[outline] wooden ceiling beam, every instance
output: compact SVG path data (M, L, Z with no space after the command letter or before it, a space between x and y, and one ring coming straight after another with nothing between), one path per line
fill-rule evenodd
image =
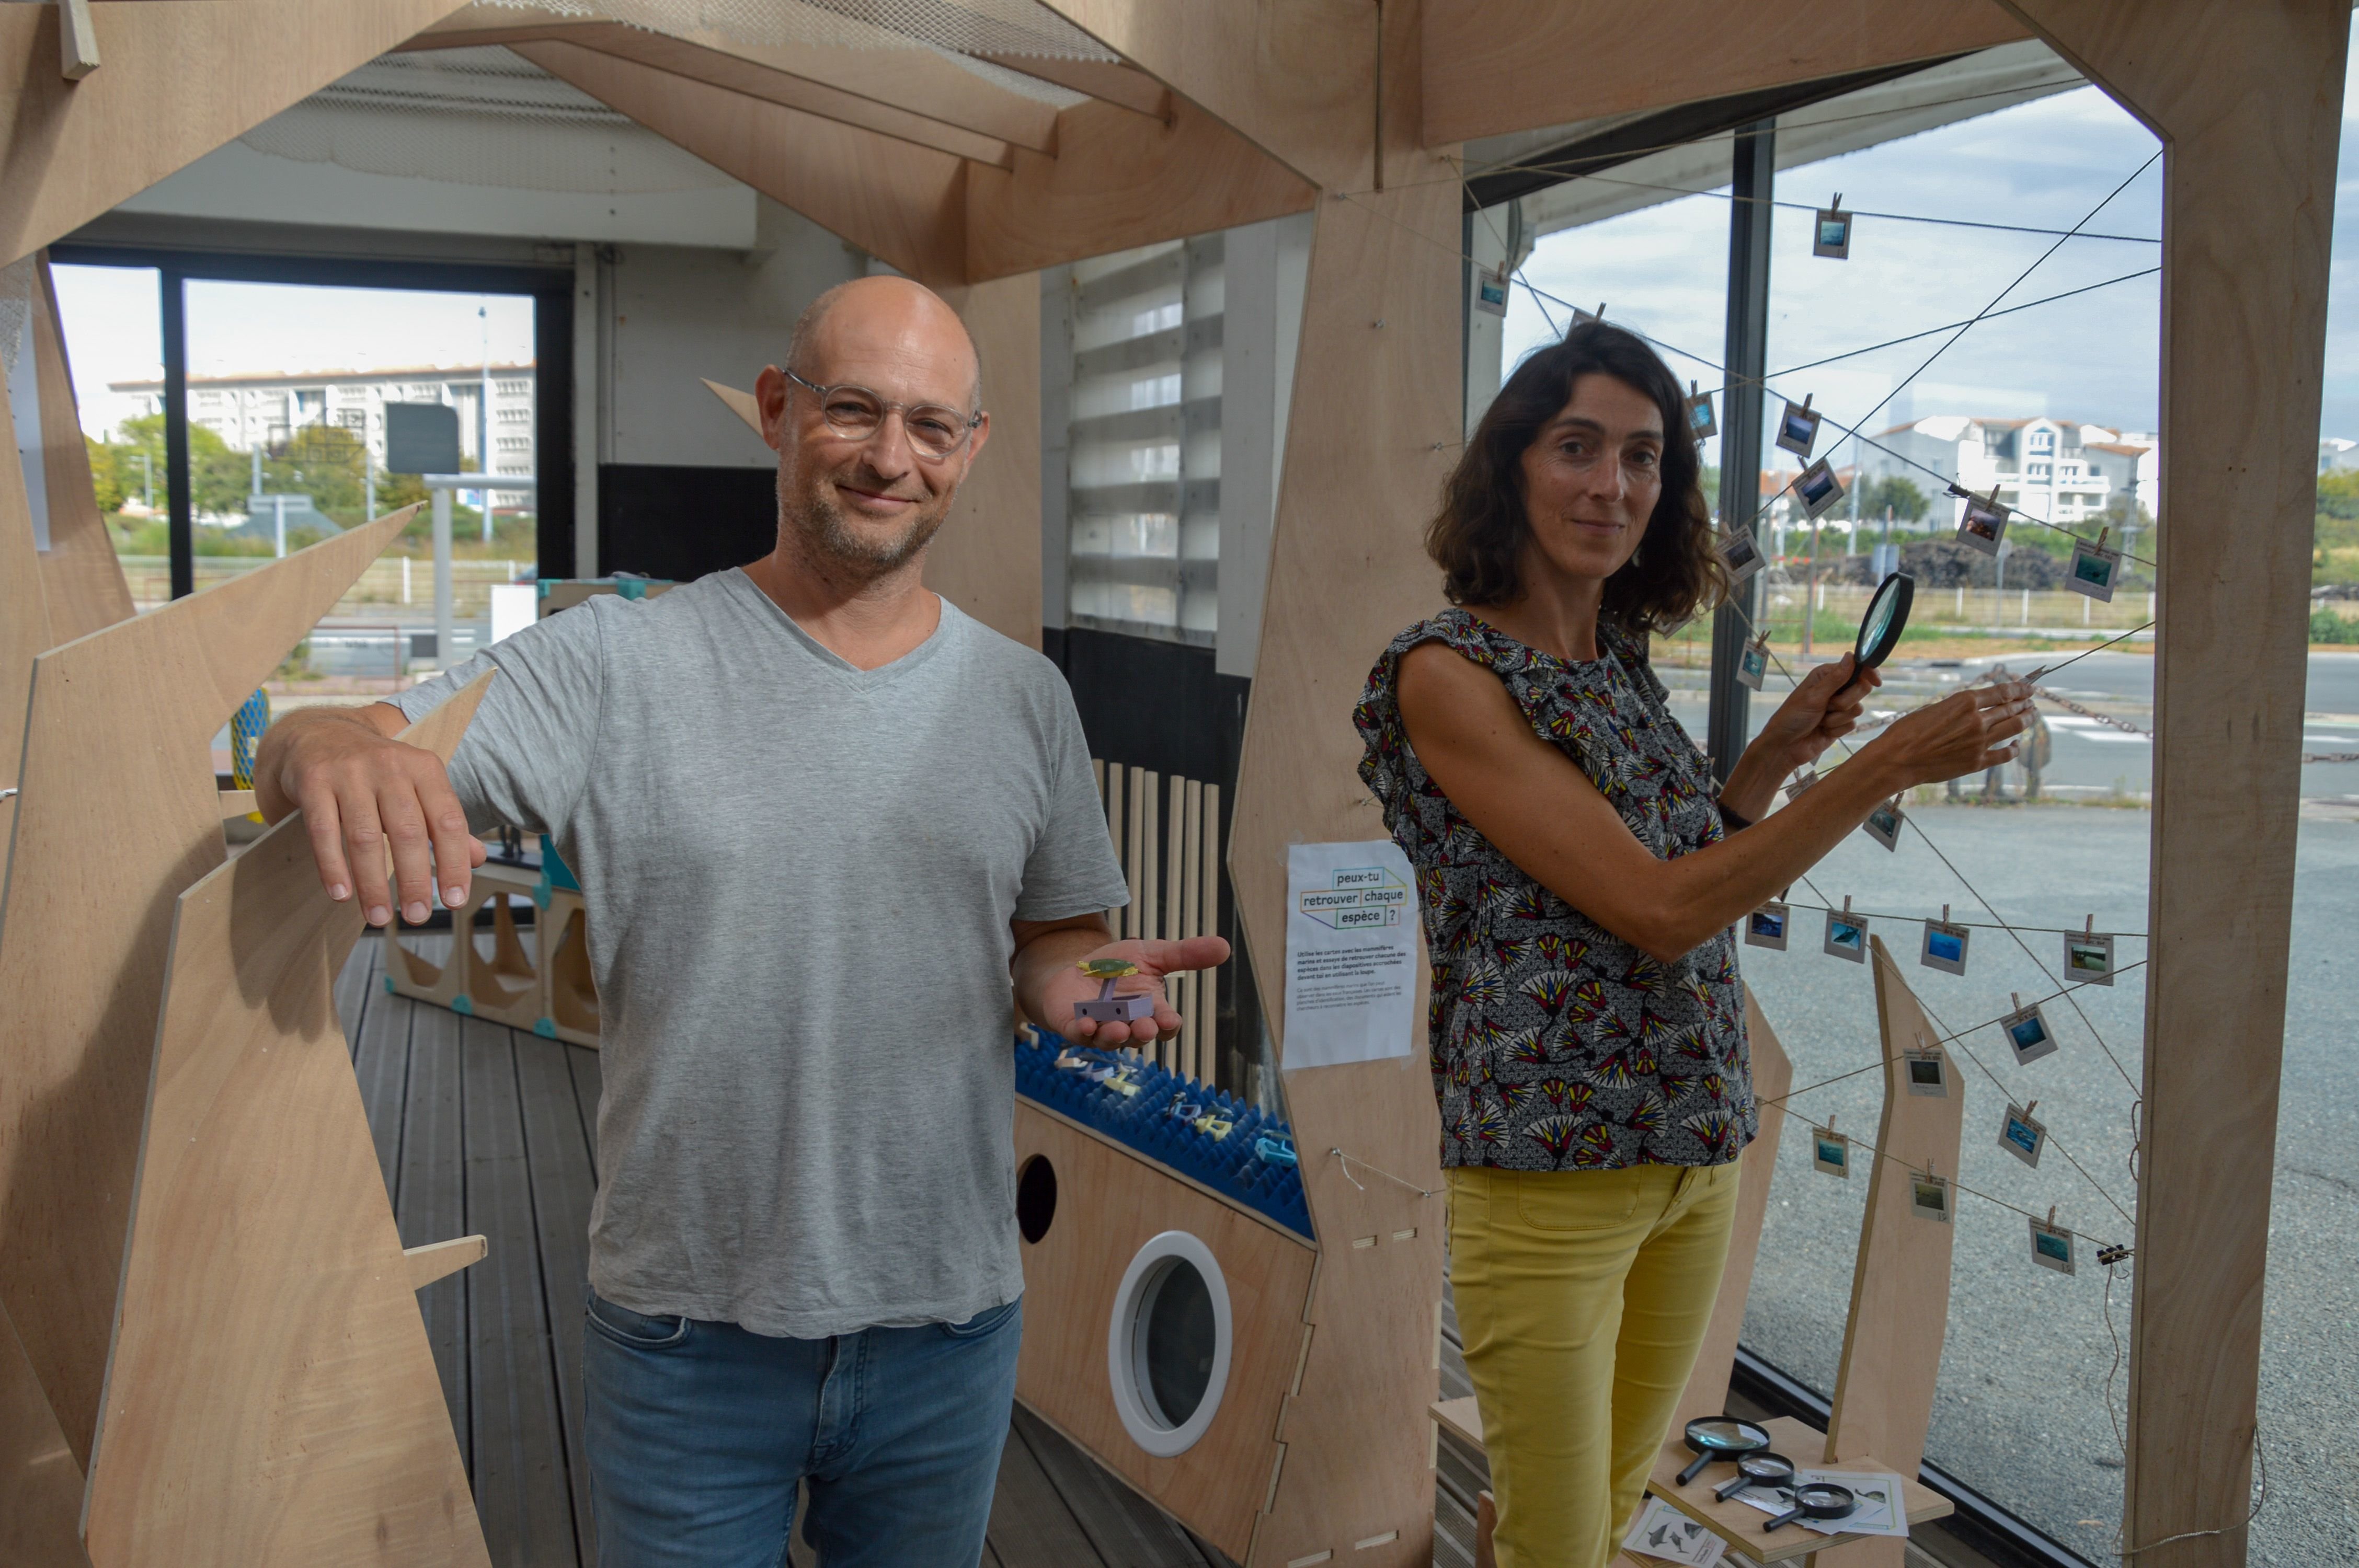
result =
M1171 118L1169 89L1151 76L1122 63L1023 56L997 55L979 57L995 65L1166 123Z
M1380 6L1358 0L1040 0L1134 66L1194 103L1322 189L1358 191L1378 184L1375 149L1379 135L1392 140L1377 107ZM1407 91L1413 103L1414 81L1389 69L1385 85L1388 111ZM1414 15L1413 7L1396 5L1386 23ZM1048 61L1016 66L1032 71Z
M1423 0L1421 141L1429 146L1665 106L2021 41L2032 29L1988 0L1913 0L1898 6L1870 0L1756 0L1738 9L1723 0L1590 0L1577 7L1554 0Z
M723 171L879 257L908 276L938 287L965 282L966 161L956 157L568 42L546 41L512 44L517 53Z
M0 5L0 264L15 261L77 228L397 45L457 7L459 0L219 0L200 5L181 0L114 0L93 10L105 65L76 81L60 71L59 7L46 5Z
M1051 153L1055 150L1056 106L1004 89L923 49L862 49L806 45L763 46L739 42L707 29L658 31L606 18L561 17L520 22L515 8L471 5L401 46L407 51L554 40L568 41L664 65L660 45L692 49L804 82L973 136ZM616 34L658 47L644 50L609 48L603 40ZM679 73L732 85L721 77L680 70ZM818 114L827 112L783 97L775 100Z
M966 268L973 281L996 278L1158 241L1206 232L1311 209L1319 200L1317 188L1190 102L1175 94L1169 124L1100 102L1079 105L1060 115L1060 157L1050 158L1018 150L1012 171L971 166L967 181Z

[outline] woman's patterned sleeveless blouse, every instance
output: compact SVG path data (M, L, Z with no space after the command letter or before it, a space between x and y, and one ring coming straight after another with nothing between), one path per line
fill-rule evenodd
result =
M1376 664L1353 719L1367 748L1359 771L1381 805L1393 837L1416 869L1431 962L1430 1063L1442 1119L1442 1164L1544 1171L1656 1164L1705 1166L1734 1161L1757 1130L1733 932L1723 929L1675 964L1665 965L1597 925L1516 867L1457 811L1417 760L1401 722L1396 685L1400 657L1421 642L1440 641L1498 676L1538 734L1567 753L1614 806L1638 841L1662 860L1687 854L1725 837L1713 784L1701 754L1672 715L1638 641L1600 627L1598 659L1568 665L1455 608L1402 632Z

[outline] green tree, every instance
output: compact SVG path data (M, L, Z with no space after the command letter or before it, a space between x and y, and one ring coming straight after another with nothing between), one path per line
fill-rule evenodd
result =
M1859 513L1863 518L1881 518L1887 506L1897 519L1911 522L1919 521L1926 516L1930 503L1926 494L1911 479L1897 474L1885 476L1869 483L1862 492Z

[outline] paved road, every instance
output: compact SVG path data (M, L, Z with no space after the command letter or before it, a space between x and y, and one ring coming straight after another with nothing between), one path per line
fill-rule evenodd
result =
M2253 1537L2252 1563L2294 1568L2347 1560L2358 1519L2347 1459L2310 1434L2359 1428L2359 1364L2348 1336L2359 1310L2353 1237L2359 1228L2359 1089L2347 1048L2359 1022L2359 824L2305 820L2301 835L2264 1351L2262 1428L2272 1492ZM2105 1277L2089 1262L2070 1279L2034 1267L2023 1216L1961 1196L1949 1330L1930 1455L2100 1563L2109 1562L2123 1473L2104 1393L2114 1352L2104 1316ZM2020 1068L1986 1027L1963 1042L1990 1074L1967 1062L1963 1184L2104 1239L2127 1238L2136 1189L2126 1172L2132 1088L2096 1037L2134 1077L2140 1072L2143 990L2134 969L2114 989L2080 991L2086 1023L2063 1002L2045 1006L2064 1049ZM2148 815L2144 810L1930 808L1913 816L1970 881L2016 923L2136 932L2144 928ZM1746 1340L1823 1391L1832 1391L1866 1183L1814 1173L1803 1121L1788 1119ZM1807 1087L1875 1059L1875 1008L1869 970L1821 953L1823 916L1797 910L1791 952L1743 948L1742 968ZM1861 910L1923 917L1948 902L1956 919L1990 919L1920 838L1907 834L1895 853L1857 834L1824 860L1810 879L1835 903L1849 893ZM2008 1011L2010 992L2041 996L2055 988L1999 931L1974 932L1967 976L1952 978L1917 964L1922 925L1897 918L1872 923L1940 1026L1961 1031ZM1872 1073L1799 1094L1795 1110L1872 1139L1879 1103ZM2035 1098L2053 1141L2036 1171L1999 1148L1996 1127L2006 1101ZM2033 954L2055 970L2060 935L2028 935ZM2114 1329L2127 1331L2127 1274L2113 1289ZM2120 962L2143 960L2145 940L2124 935ZM1798 884L1796 903L1820 900Z

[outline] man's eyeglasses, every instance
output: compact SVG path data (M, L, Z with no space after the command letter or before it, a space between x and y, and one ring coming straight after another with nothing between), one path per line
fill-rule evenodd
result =
M899 411L909 444L917 456L927 461L942 461L960 451L984 416L980 411L971 416L938 405L908 405L886 399L868 388L848 384L820 386L788 370L788 379L816 395L824 422L833 433L847 439L866 440L875 436L888 412Z

